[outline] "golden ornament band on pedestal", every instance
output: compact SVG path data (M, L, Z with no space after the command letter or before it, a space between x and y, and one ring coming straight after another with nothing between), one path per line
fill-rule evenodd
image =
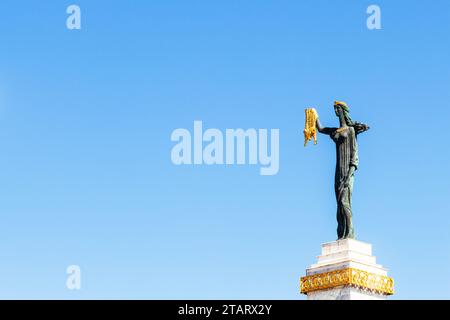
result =
M329 272L307 276L301 278L301 293L306 294L313 291L328 289L340 286L353 286L365 290L369 290L381 294L390 295L394 294L394 280L388 276L384 276L353 268L347 268L345 269Z

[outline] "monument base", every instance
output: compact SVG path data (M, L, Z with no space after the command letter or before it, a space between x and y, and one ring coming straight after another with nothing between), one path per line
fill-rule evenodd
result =
M372 255L372 245L352 239L344 239L328 243L322 244L322 252L318 259L317 263L310 266L306 271L306 276L301 278L301 293L306 294L309 300L383 300L394 293L394 283L392 278L388 277L387 270L380 265L376 263L376 257Z

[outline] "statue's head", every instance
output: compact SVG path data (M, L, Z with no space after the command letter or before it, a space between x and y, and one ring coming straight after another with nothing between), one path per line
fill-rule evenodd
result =
M336 113L336 115L338 115L343 112L345 112L349 113L349 109L348 105L344 102L339 101L335 101L334 104L334 109Z
M349 113L350 111L348 105L344 102L339 101L335 101L334 104L334 108L336 116L339 117L344 116L344 117L346 121L347 125L352 125L353 123L350 117Z
M341 117L340 116L342 113L343 112L339 105L335 104L334 106L334 110L337 117Z

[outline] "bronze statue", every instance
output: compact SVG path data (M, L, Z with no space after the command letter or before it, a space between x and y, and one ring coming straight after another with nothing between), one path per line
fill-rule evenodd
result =
M338 226L337 231L338 239L355 238L355 234L352 222L352 217L351 200L353 188L354 174L358 167L358 153L357 138L358 134L368 130L370 127L365 124L352 121L347 104L343 102L335 101L334 106L335 115L339 118L340 128L328 127L322 127L317 113L314 108L306 109L306 120L304 133L305 135L305 146L310 139L314 138L315 143L317 142L316 135L316 130L323 134L329 135L336 145L336 159L335 182L334 186L337 204L337 218Z

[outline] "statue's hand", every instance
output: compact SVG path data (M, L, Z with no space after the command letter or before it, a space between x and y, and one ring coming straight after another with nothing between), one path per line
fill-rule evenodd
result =
M317 118L318 120L319 116L315 108L310 108L312 109L314 113L316 118Z

